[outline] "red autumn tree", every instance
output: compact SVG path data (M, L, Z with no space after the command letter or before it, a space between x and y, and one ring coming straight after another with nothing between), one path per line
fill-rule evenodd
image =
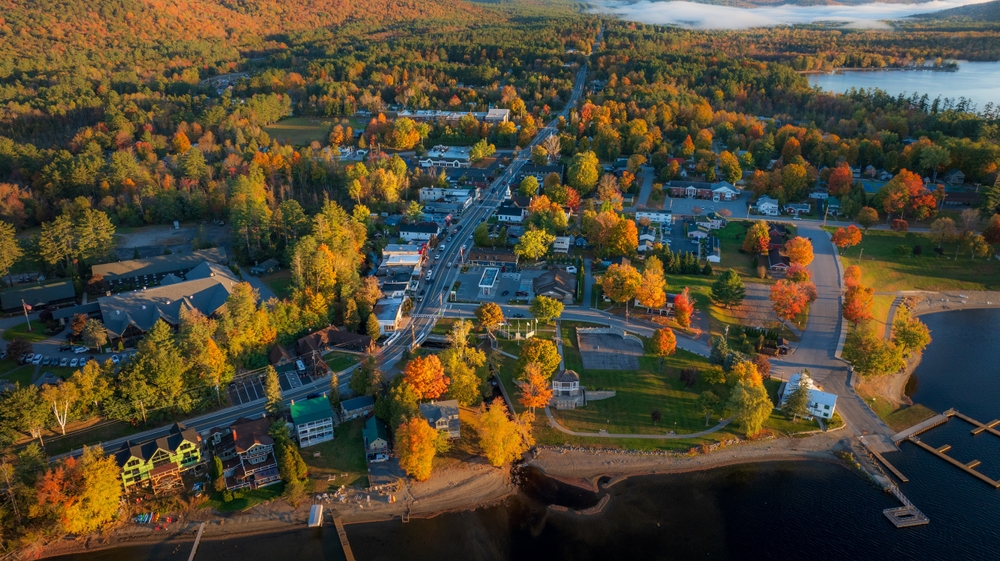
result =
M547 406L552 399L553 393L547 377L543 372L541 365L537 363L529 363L525 368L521 380L517 383L520 394L519 402L525 408L533 412L538 408Z
M805 283L796 283L782 278L771 287L770 298L774 311L779 318L783 320L791 320L796 316L804 311L809 302L809 295L804 286Z
M806 238L800 236L796 236L790 240L785 244L784 250L791 263L797 263L806 266L810 264L814 258L813 248L811 242Z
M831 172L827 182L828 190L830 195L836 197L840 197L847 194L853 185L853 173L848 165L845 163L838 166Z
M844 284L848 287L860 285L861 281L861 268L857 265L851 265L844 270Z
M666 327L656 330L652 338L653 353L657 356L662 358L673 354L676 350L676 337L672 329Z
M425 357L415 357L404 367L404 380L412 385L421 399L435 399L446 393L450 380L444 375L444 368L437 355L429 355Z
M691 321L691 317L694 311L694 304L690 297L689 290L686 286L681 293L676 296L674 304L674 315L678 325L686 328L690 326Z
M842 250L856 245L860 243L862 239L862 234L861 230L852 224L845 228L840 228L835 231L832 236L832 243Z
M786 273L786 277L787 279L797 283L811 281L811 273L805 266L800 263L792 263L789 267Z
M870 320L874 317L872 311L874 303L874 289L857 284L850 286L845 294L842 309L844 318L854 324L855 328L862 322Z

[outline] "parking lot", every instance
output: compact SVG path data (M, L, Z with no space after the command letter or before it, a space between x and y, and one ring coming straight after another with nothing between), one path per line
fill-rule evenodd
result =
M495 284L488 294L483 294L479 285L486 267L470 267L463 273L459 273L456 279L460 284L456 294L456 300L460 302L485 302L490 301L502 304L508 304L511 300L530 301L534 296L532 287L534 279L546 271L539 269L522 269L516 272L500 272Z
M239 405L265 398L264 385L264 379L267 369L259 369L254 371L240 375L230 384L226 391L233 405ZM299 371L295 363L289 363L276 367L281 388L283 392L296 388L313 381L309 368L303 371ZM326 375L326 370L322 369L319 375Z
M748 207L749 197L749 192L744 192L736 200L730 201L713 201L709 199L683 198L672 198L668 197L665 201L663 207L666 210L671 210L675 216L682 215L694 215L693 208L698 207L702 209L701 214L706 214L713 211L729 210L734 218L742 218L746 216Z

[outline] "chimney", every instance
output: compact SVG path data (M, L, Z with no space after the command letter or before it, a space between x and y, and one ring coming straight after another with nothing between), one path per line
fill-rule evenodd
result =
M294 405L295 401L294 403L294 399L291 399L290 404L293 405Z
M237 438L237 432L235 428L236 427L231 427L232 434L234 442Z

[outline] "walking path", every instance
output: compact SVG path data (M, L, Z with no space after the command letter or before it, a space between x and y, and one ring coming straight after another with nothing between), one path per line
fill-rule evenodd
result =
M572 431L564 427L557 422L551 413L550 408L546 407L545 412L550 425L561 432L569 435L585 437L618 438L657 439L663 440L699 438L714 433L728 425L732 419L725 419L715 426L709 429L695 433L681 434L632 434L610 433L603 431L597 433L587 432Z

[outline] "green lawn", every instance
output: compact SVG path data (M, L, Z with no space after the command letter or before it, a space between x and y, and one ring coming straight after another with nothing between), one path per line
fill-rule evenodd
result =
M269 486L254 490L247 490L242 498L233 500L227 503L221 500L221 493L214 493L211 499L206 502L205 506L210 507L222 512L237 512L246 510L259 504L279 498L284 491L285 483L278 483Z
M918 290L1000 290L1000 260L982 258L970 259L968 251L962 253L955 259L956 243L943 243L943 255L936 255L934 251L936 244L925 234L884 231L868 231L859 245L845 251L842 260L845 266L859 264L863 273L863 283L879 291ZM908 247L908 254L902 257L895 255L894 248L901 245ZM912 254L912 247L921 245L922 253L919 257Z
M43 341L51 336L44 333L44 325L41 321L36 321L31 324L32 331L28 331L28 323L26 322L4 330L2 335L3 339L9 341L16 337L22 337L26 340L33 343Z
M359 362L356 356L346 353L334 352L325 356L324 360L333 372L339 372Z
M18 384L23 387L31 384L36 367L35 365L27 364L25 365L16 367L2 375L2 378Z
M901 431L932 417L938 413L921 404L905 405L896 407L884 398L876 396L866 391L865 385L858 386L857 392L878 416L891 428L896 431Z
M747 229L751 223L746 221L730 221L726 226L714 234L719 238L722 260L719 266L724 269L734 268L743 276L755 276L755 271L753 265L753 256L740 252Z
M309 469L309 474L315 486L314 492L325 492L329 489L335 489L343 485L368 487L368 475L362 433L365 419L356 419L350 422L342 424L336 428L334 440L299 450ZM319 457L313 456L319 452Z
M820 429L819 424L814 420L798 419L794 422L782 412L775 410L764 424L764 428L787 433L793 433ZM765 387L773 404L778 404L778 397L777 393L781 385L781 381L776 379L771 379L764 382Z
M287 270L280 270L274 273L260 277L260 279L278 298L283 299L288 297L291 292L291 272Z
M873 318L872 322L880 335L884 333L885 327L890 309L893 301L895 300L895 296L887 295L874 295Z
M340 123L340 119L332 118L302 117L293 117L291 118L283 119L278 122L262 128L271 138L295 146L303 146L308 145L315 140L324 145L328 143L329 132L336 124ZM349 125L355 127L354 122Z

